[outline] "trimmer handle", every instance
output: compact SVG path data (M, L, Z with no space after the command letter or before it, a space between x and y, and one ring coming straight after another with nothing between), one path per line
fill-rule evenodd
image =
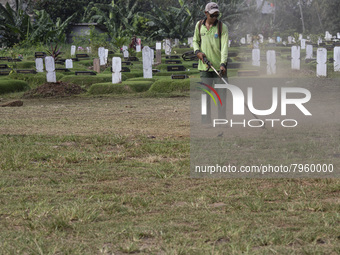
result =
M207 71L211 68L211 64L206 57L205 55L203 58L203 62L208 66L206 71Z

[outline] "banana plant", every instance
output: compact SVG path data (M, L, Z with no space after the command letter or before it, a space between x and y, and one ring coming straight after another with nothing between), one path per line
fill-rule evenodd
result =
M84 11L82 22L94 22L102 24L106 27L111 38L119 37L124 36L130 36L136 32L133 25L138 15L138 11L140 0L135 1L129 0L121 0L117 1L113 1L109 4L105 4L97 3L90 2Z
M32 29L29 15L27 13L27 6L29 5L30 1L26 4L21 0L17 0L14 8L10 7L8 1L4 7L1 3L0 6L0 18L1 22L0 25L0 29L2 37L1 41L9 46L11 46L25 39Z
M192 23L192 16L188 14L186 7L185 5L180 8L170 7L165 10L163 10L155 6L150 13L145 13L144 16L151 21L147 22L149 26L157 28L155 32L149 36L156 39L169 38L177 38L181 39L187 37L193 33L189 28Z

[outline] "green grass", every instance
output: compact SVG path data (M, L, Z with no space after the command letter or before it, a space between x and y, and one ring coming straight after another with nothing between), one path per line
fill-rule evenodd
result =
M96 83L100 83L112 81L112 74L97 74L99 75L91 76L74 75L70 75L64 76L61 80L61 81L76 84L83 87L87 88L91 86L92 84Z
M1 181L1 240L0 249L3 254L106 254L110 253L173 254L333 254L339 253L339 180L198 180L188 178L189 158L189 141L185 139L151 139L143 136L131 137L99 134L94 136L82 136L0 135L2 153L0 157Z
M152 92L165 93L174 92L178 91L177 92L189 91L190 89L190 79L179 80L173 79L167 78L169 79L162 79L155 82L151 87L149 91Z
M26 81L31 89L33 89L45 83L46 83L46 73L28 74L23 74L11 73L9 76L9 78L17 80L21 80ZM56 76L57 80L61 80L64 76L62 73L56 72Z
M6 79L1 79L0 82L0 94L4 94L9 93L23 91L28 89L29 87L27 82L23 81Z
M190 179L190 149L188 80L172 80L167 77L155 77L149 80L140 79L142 72L133 69L141 64L135 64L131 73L123 73L125 84L153 83L151 92L62 99L40 99L24 100L24 106L19 108L2 108L0 122L0 254L215 254L340 254L339 239L340 179ZM238 162L255 163L270 158L271 164L281 164L292 159L325 159L339 162L338 125L319 133L313 130L301 131L294 135L272 132L264 139L260 136L232 136L225 133L225 144L236 149L228 153L227 157ZM316 79L311 86L313 97L323 95L335 105L338 91L321 79ZM0 81L6 82L11 78L27 81L31 87L37 86L45 78L45 74L0 77ZM84 86L91 86L90 76L76 77L59 75L63 79L75 79ZM290 72L291 76L302 76L313 67L303 64L302 73ZM110 88L111 73L97 75L96 79L106 79ZM289 68L289 62L283 59L278 68ZM237 76L237 70L229 70L229 76ZM256 157L254 152L264 151L262 158ZM245 78L242 82L252 84L252 78ZM7 96L15 98L20 94L12 93ZM314 73L306 73L310 77L315 77Z
M119 94L123 93L144 92L148 90L150 90L149 89L153 83L153 81L152 80L140 81L136 80L138 81L124 81L120 84L112 84L112 82L106 83L97 83L92 85L89 90L89 93L92 94L96 95L101 94Z

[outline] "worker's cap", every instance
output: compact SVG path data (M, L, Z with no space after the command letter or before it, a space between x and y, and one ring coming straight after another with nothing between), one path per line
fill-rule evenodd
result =
M219 12L219 8L217 3L213 2L211 2L207 4L205 8L205 11L209 13L210 14L212 14L216 12Z

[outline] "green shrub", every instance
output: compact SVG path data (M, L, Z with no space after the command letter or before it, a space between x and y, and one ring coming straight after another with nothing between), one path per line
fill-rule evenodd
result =
M139 77L143 77L143 71L134 71L130 72L125 72L123 73L124 75L127 79Z
M7 93L23 91L29 88L28 83L24 81L18 80L0 80L0 94L3 94Z
M176 92L180 92L189 91L190 89L190 79L176 80L175 78L174 80L170 79L161 79L152 84L154 85L152 85L148 91L162 93Z
M136 52L136 56L139 60L142 59L142 52Z
M164 71L158 72L153 74L154 77L161 76L166 76L171 77L171 75L183 74L190 75L194 75L199 74L199 71L195 70L193 71L189 70L191 71L185 71L181 72L183 71L175 72L169 72L162 70Z
M81 60L74 63L82 65L87 66L93 66L93 60Z
M34 69L35 71L35 61L25 61L21 62L17 62L17 69ZM10 64L13 66L13 63Z
M22 80L27 82L30 88L35 88L45 83L46 83L46 73L28 74L23 74L11 73L9 76L11 79ZM56 75L56 77L57 81L61 80L64 76L63 74L57 72Z
M93 76L73 75L69 75L65 76L61 79L61 81L76 84L80 86L83 86L88 87L96 83L103 83L112 81L112 75L110 74L102 74Z
M120 84L104 83L93 84L90 88L88 93L95 94L119 94L123 93L142 92L147 91L151 86L153 82L154 81L126 81Z
M149 78L138 77L134 78L131 78L126 81L150 81L154 82L159 79L159 77L153 78Z

